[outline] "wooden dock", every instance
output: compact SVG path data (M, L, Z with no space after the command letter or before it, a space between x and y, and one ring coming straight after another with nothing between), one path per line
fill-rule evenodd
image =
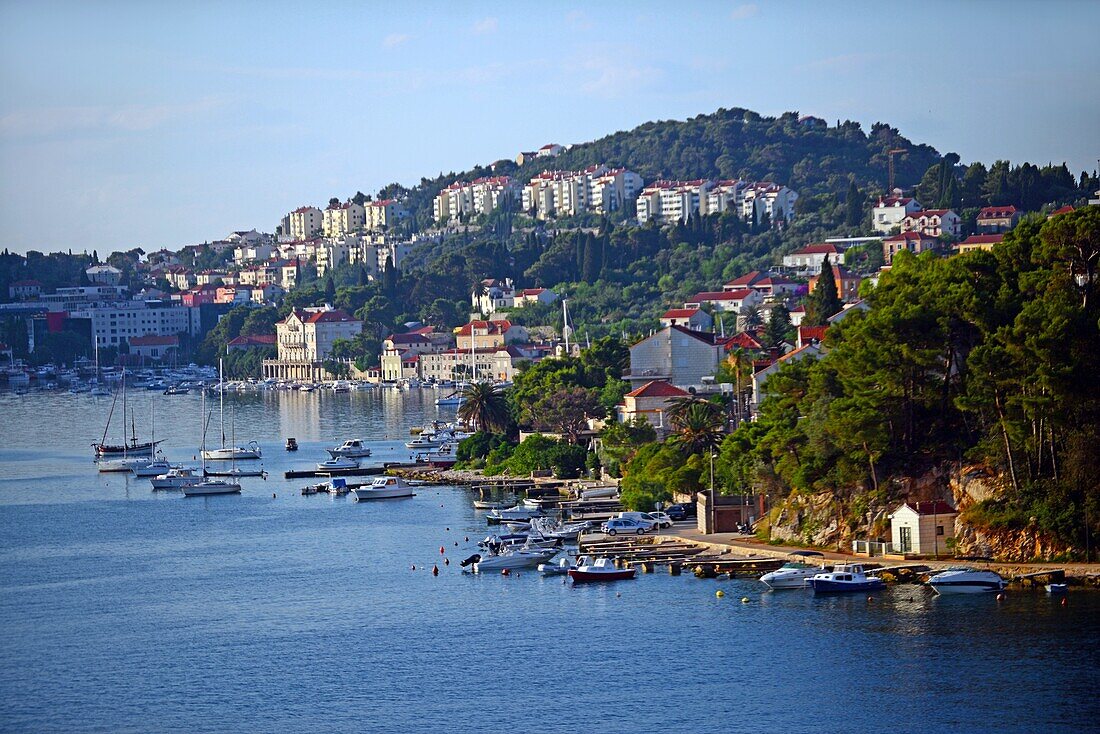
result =
M326 478L360 476L377 476L385 473L390 466L388 465L379 466L361 467L352 469L312 470L289 470L284 473L284 478L289 479L314 478Z

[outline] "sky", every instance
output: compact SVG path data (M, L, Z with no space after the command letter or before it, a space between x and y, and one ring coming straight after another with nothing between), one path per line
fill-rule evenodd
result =
M769 116L794 111L826 118L891 123L909 138L971 161L1067 162L1074 174L1095 169L1100 152L1100 2L934 2L913 4L731 1L586 3L372 2L281 3L192 0L188 2L0 0L0 246L14 251L172 249L254 227L271 233L287 210L376 190L394 180L409 186L441 172L460 171L550 143L584 142L652 120L681 119L728 107L745 107Z

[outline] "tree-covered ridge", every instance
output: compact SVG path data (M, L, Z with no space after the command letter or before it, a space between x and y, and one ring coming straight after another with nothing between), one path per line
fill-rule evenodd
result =
M986 526L1020 528L1030 524L1077 548L1083 547L1086 514L1094 526L1100 523L1100 479L1092 466L1100 451L1100 399L1095 380L1100 371L1100 309L1095 292L1100 242L1100 208L1090 207L1048 220L1037 216L1027 219L991 252L976 252L952 258L902 253L867 297L871 310L845 318L828 331L825 356L786 365L770 379L758 421L741 426L724 444L718 472L726 489L762 488L775 498L792 493L826 492L838 498L854 528L868 505L891 500L891 481L948 462L967 460L987 464L1005 478L1003 494L974 508L973 519Z

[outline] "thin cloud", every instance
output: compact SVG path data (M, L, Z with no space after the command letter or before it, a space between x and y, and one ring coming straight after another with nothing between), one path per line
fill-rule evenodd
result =
M737 5L730 14L730 18L735 21L748 19L757 15L759 11L758 5L752 3Z
M583 10L573 10L565 15L566 22L570 27L576 30L592 30L593 24L588 15Z
M498 19L495 17L487 17L475 22L473 27L473 31L475 34L482 35L495 33L498 29Z
M390 49L395 48L407 42L412 37L408 34L400 33L393 33L388 35L383 39L382 44L383 48Z
M17 110L0 118L0 137L27 137L86 131L107 131L140 132L147 131L181 119L191 118L212 110L222 105L223 101L213 97L206 97L188 103L178 104L66 107L46 107Z

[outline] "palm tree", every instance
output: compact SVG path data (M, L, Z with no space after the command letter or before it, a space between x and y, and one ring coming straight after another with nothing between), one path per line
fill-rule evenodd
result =
M685 410L669 419L677 432L673 440L691 454L702 453L716 449L722 441L724 418L721 407L708 401L697 401L687 406Z
M463 402L458 411L458 419L471 424L479 430L489 432L494 430L503 431L507 429L510 417L509 408L503 393L499 388L488 382L475 382L468 385L462 392Z

